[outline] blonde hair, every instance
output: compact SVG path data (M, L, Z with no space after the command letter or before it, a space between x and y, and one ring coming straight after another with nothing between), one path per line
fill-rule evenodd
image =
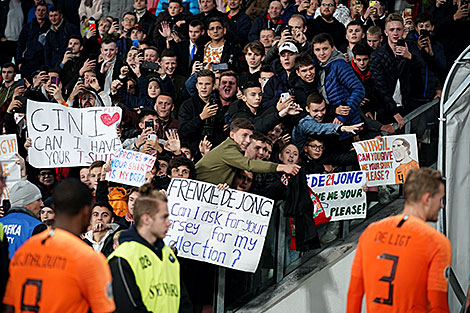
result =
M136 227L138 227L141 219L144 214L148 214L152 216L160 211L159 201L166 203L167 199L165 195L160 192L156 190L153 190L151 184L144 184L139 190L140 195L135 201L133 217Z
M445 183L440 171L434 169L426 168L414 168L407 172L406 181L404 185L404 195L406 203L417 203L424 193L429 193L433 196L439 192L440 185Z

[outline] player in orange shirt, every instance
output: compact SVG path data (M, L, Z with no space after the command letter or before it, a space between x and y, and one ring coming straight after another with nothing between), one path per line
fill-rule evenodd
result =
M75 179L67 179L61 183L54 189L53 202L56 213L56 220L55 229L47 230L31 238L21 247L17 251L10 264L10 276L3 302L6 307L4 312L71 313L86 313L90 311L97 313L113 312L115 307L112 295L110 270L103 255L97 253L77 236L85 231L90 219L92 195L87 186Z
M365 292L367 312L378 312L382 313L397 312L449 312L447 298L448 280L451 258L451 248L450 241L443 235L425 222L437 220L439 210L443 207L442 200L444 193L444 183L439 171L426 168L409 170L404 187L405 203L403 214L393 216L372 224L364 231L359 240L352 268L348 296L347 313L361 313L362 299Z

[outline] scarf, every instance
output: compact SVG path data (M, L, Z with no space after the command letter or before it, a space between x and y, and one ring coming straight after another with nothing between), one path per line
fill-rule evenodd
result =
M364 74L357 66L353 60L350 61L350 62L353 69L359 77L360 78L362 82L364 82L369 79L371 78L371 76L370 71L369 71Z

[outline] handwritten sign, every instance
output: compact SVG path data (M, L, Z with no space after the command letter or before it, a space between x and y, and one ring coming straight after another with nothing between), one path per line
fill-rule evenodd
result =
M156 161L156 157L146 154L138 152L126 150L120 150L112 160L111 171L107 175L107 180L128 185L139 187L145 184L145 173L151 171Z
M419 163L416 134L407 134L401 135L387 136L375 139L353 143L355 149L357 154L361 170L365 172L368 180L368 186L377 186L391 184L404 184L407 172L411 169L419 167Z
M365 218L367 213L366 194L362 189L367 183L366 175L359 170L354 172L349 172L326 174L315 174L307 175L307 184L317 195L325 211L327 217L331 216L331 221Z
M194 180L173 178L168 188L168 206L170 215L171 225L165 240L168 246L175 243L179 256L210 263L242 271L255 272L260 258L273 206L273 200L252 194L234 190L218 190L216 185Z
M12 134L0 136L0 161L2 166L3 174L6 178L6 185L3 189L2 199L9 199L9 191L12 186L21 179L21 170L19 164L15 164L18 159L16 155L18 152L18 148L16 135Z
M122 145L116 131L121 119L121 108L114 107L69 108L61 105L50 103L42 103L28 100L27 107L27 124L29 136L32 140L32 146L29 151L31 165L37 168L69 167L76 166L86 166L97 160L109 161L112 155L121 149Z

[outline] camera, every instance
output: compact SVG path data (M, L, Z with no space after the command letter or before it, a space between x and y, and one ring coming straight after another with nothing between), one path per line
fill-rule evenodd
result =
M158 64L153 62L143 61L141 67L141 68L146 69L159 70L159 66Z
M58 81L58 77L51 77L50 79L50 83L56 85L58 85L59 79Z
M217 64L213 64L212 66L212 70L217 71L221 71L228 70L228 64L226 63L219 63Z

